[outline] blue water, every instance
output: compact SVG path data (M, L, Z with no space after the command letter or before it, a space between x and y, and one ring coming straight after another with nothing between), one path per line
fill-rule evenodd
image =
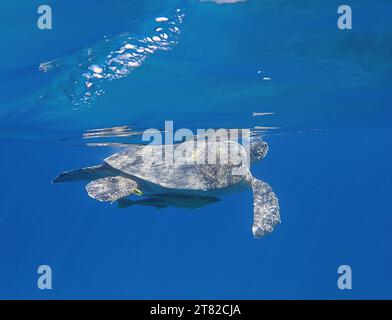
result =
M390 1L357 0L353 6L353 30L340 31L336 26L338 1L251 0L234 4L192 1L159 0L46 1L53 9L53 30L40 30L36 27L38 0L7 0L0 3L0 106L1 176L0 211L0 298L166 298L311 299L392 298L391 203L392 176L390 168L392 161L391 137L392 31ZM170 207L161 210L139 206L120 210L114 205L100 203L88 197L82 183L54 185L49 182L61 171L97 164L118 149L109 147L88 147L85 142L128 141L129 137L85 140L81 138L86 130L126 125L139 130L146 128L163 128L165 120L173 120L175 129L280 127L266 132L263 138L271 146L267 157L252 168L253 175L269 183L279 198L282 222L271 235L261 239L252 238L251 228L253 216L252 195L250 191L225 196L220 202L194 210ZM86 87L83 75L89 62L85 55L91 47L94 52L93 63L105 64L107 54L129 37L136 41L152 34L157 24L153 18L164 16L174 19L177 8L185 15L179 27L180 32L166 50L158 50L146 55L140 66L131 69L119 79L95 84L105 92L100 95ZM53 274L53 290L39 290L37 268L44 264L51 266ZM341 265L352 266L352 290L339 290L337 269ZM38 71L40 64L56 59L58 66L47 72ZM90 90L93 98L84 103L75 103ZM253 117L251 112L273 112L270 116Z

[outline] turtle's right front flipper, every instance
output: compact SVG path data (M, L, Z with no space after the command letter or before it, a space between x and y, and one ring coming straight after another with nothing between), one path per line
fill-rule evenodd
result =
M254 197L254 218L252 230L255 237L259 238L267 234L272 232L274 227L280 222L280 211L278 199L270 186L266 183L262 181L252 177L252 186Z
M87 192L90 197L96 200L103 202L113 202L122 198L124 198L132 194L142 195L142 193L138 188L138 184L134 181L130 179L120 176L116 176L114 177L108 177L100 179L95 180L89 183L86 187Z

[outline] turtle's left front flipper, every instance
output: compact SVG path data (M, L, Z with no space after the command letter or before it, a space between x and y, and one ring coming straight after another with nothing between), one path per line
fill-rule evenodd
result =
M130 179L120 176L116 176L114 177L108 177L100 179L95 180L89 183L86 187L87 192L90 197L96 200L103 202L113 202L117 200L128 196L132 194L136 194L141 195L141 192L138 188L138 183Z
M280 212L278 199L270 186L266 183L255 178L252 178L252 186L254 198L254 218L252 230L255 237L261 237L265 235L272 232L274 227L280 222Z

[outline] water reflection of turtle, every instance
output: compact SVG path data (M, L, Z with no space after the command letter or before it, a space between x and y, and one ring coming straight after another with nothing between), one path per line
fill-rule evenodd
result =
M248 156L243 146L236 142L229 140L221 142L202 142L186 141L175 146L170 158L168 150L160 145L134 145L124 151L113 155L105 159L103 164L96 166L65 172L56 177L52 182L57 183L83 180L90 181L86 187L89 196L99 201L108 202L120 201L119 206L125 206L130 203L123 200L132 194L143 195L151 195L150 205L154 203L158 206L167 205L175 205L169 198L177 196L177 201L182 197L200 197L187 200L190 204L195 199L199 200L205 197L215 197L249 188L253 189L254 203L254 218L252 231L255 237L260 237L271 232L276 224L280 222L280 216L278 199L268 184L253 177L249 169L249 164L264 158L268 150L268 145L263 141L255 141L250 144L250 155ZM217 161L211 161L211 155L217 156ZM162 199L153 198L154 194L159 194ZM226 158L221 156L226 151Z

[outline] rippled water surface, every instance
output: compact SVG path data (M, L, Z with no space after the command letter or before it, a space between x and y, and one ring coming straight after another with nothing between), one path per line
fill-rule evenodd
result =
M390 1L357 0L353 6L353 30L340 31L336 26L338 1L249 0L223 4L212 1L168 0L46 1L53 9L53 30L40 30L36 27L38 0L7 0L0 3L0 127L2 182L0 197L0 298L391 298L392 279L391 231L391 138L392 30ZM282 223L267 237L258 240L252 236L253 200L251 191L231 194L193 210L174 206L159 208L141 203L124 208L95 201L87 196L83 183L55 185L49 182L62 171L99 164L103 159L131 143L140 143L143 131L152 127L165 132L165 121L174 121L174 129L187 128L191 130L214 128L247 128L268 142L270 149L265 159L252 167L252 175L271 184L280 201ZM37 266L49 264L53 270L53 291L39 291L36 286ZM340 291L337 287L337 267L344 264L351 265L353 272L353 291Z

